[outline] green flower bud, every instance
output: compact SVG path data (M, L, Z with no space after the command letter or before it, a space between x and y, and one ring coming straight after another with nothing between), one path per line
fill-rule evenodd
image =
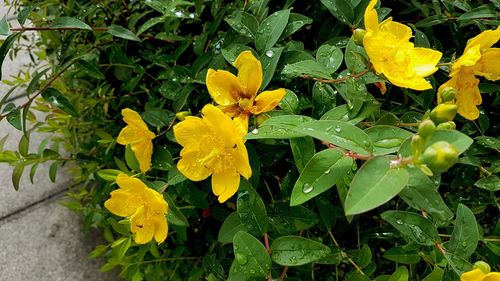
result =
M456 125L454 121L447 121L449 122L445 122L438 125L437 128L441 129L450 130L454 130L456 129Z
M364 37L367 32L366 30L360 29L355 29L353 33L353 39L355 44L361 46L363 46L363 41Z
M423 121L419 124L418 131L418 135L419 135L424 138L430 137L434 132L436 130L436 126L432 120L428 119Z
M417 135L415 135L412 137L411 144L411 148L413 159L415 160L419 159L419 158L422 153L424 146L424 140L421 136Z
M176 113L175 116L178 120L183 121L184 121L186 116L191 116L191 113L188 111L183 111Z
M449 143L444 141L439 141L426 148L422 156L423 161L433 172L438 174L442 173L446 171L455 164L458 160L459 153L455 147Z
M454 88L452 87L447 87L445 88L444 88L440 95L441 97L441 103L444 103L453 101L455 98L456 92Z
M485 274L487 274L491 272L491 268L489 264L483 261L478 261L474 263L473 268L474 269L479 269Z
M438 124L449 121L452 121L457 113L458 107L457 105L453 104L439 104L431 111L430 116L433 121Z

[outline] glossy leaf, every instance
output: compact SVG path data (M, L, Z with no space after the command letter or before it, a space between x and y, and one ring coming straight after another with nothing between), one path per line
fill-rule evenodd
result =
M92 28L88 25L80 20L72 17L59 17L54 20L50 26L51 28L56 29L66 29L70 28L73 29L92 30Z
M376 157L367 161L359 170L354 177L351 183L350 188L345 201L345 211L346 215L353 215L365 212L375 208L387 202L399 193L407 184L409 177L408 172L403 168L391 168L389 159L384 157Z
M290 13L289 19L287 24L281 36L283 38L287 37L291 35L302 28L304 26L312 23L313 21L312 19L306 16L300 14L294 13Z
M300 138L293 138L289 140L291 149L294 159L297 170L301 172L309 161L315 154L315 147L313 139L310 137L304 137Z
M246 228L249 233L253 235L260 236L265 233L266 233L269 227L269 223L265 205L260 196L250 185L247 181L242 179L240 183L237 199L237 212L241 222Z
M258 28L255 37L255 45L257 50L261 52L268 50L274 46L279 39L286 27L290 14L290 9L275 12L265 19L262 22Z
M480 188L494 192L500 190L500 178L496 175L490 175L475 182L474 185Z
M332 78L330 74L332 72L327 67L313 60L301 60L301 61L290 64L285 65L281 73L282 75L293 78L294 77L298 77L304 75L308 75L317 78L330 79Z
M279 60L281 56L282 50L283 52L283 47L278 47L280 48L272 48L266 51L260 58L263 70L263 81L261 85L261 91L265 90L267 86L273 77Z
M316 225L319 222L318 215L314 212L305 207L301 206L290 207L287 202L282 202L271 204L268 208L269 220L271 229L276 232L282 234L291 234L300 231L309 229Z
M436 243L440 243L441 241L436 228L429 220L415 213L403 211L387 211L381 214L381 218L388 222L395 228L401 232L402 234L418 244L426 246L432 246Z
M408 138L414 134L403 129L397 127L382 125L376 125L364 130L370 138L374 146L373 155L383 155L392 153L397 152L401 144Z
M258 28L259 24L256 18L252 15L242 11L237 10L224 19L236 32L242 35L253 39Z
M480 236L476 219L473 212L466 206L459 203L456 214L455 226L449 241L445 244L445 248L450 252L459 257L466 259L472 255L475 252Z
M19 189L20 180L23 173L25 167L24 163L20 162L18 162L15 166L12 173L12 178L11 176L13 186L16 191L20 190Z
M343 55L342 50L338 47L331 45L326 44L319 47L316 54L316 58L317 62L321 64L327 68L330 72L331 73L335 72L339 68L343 61Z
M221 243L232 243L234 235L238 232L241 231L246 231L246 226L242 224L238 214L237 212L233 212L225 219L222 225L219 230L217 241Z
M109 26L107 32L112 35L116 37L128 40L135 41L140 41L140 39L131 31L123 27L118 25L113 24Z
M391 276L388 280L389 281L408 281L409 275L408 269L404 266L401 266L397 268L397 269Z
M297 132L297 127L301 124L313 120L311 117L300 115L282 115L280 116L272 117L268 119L260 125L258 129L255 129L249 132L245 137L247 140L252 139L282 139L300 137L306 136L306 134L301 132Z
M290 205L293 206L299 205L315 197L334 186L339 181L349 172L353 163L352 158L344 156L342 151L335 149L326 149L314 155L304 168L294 186L290 200Z
M262 278L267 277L271 269L271 259L264 245L257 239L251 235L243 231L239 231L234 235L233 242L233 246L235 258L236 270L232 267L230 271L229 278L236 272L240 272L249 277L260 277Z
M78 117L79 115L78 111L76 109L70 101L60 92L57 89L53 88L47 88L47 89L43 91L41 95L44 99L45 100L52 105L73 116Z
M408 247L408 245L404 245L406 246L400 246L394 247L384 252L383 256L387 259L398 263L407 264L417 264L421 259L420 255L419 254L418 248L412 247Z
M18 32L10 35L6 38L0 46L0 80L2 80L2 71L1 69L4 61L10 49L14 43L21 35L21 34L22 33Z
M298 266L314 262L327 256L331 251L331 249L322 243L309 239L298 236L281 236L273 241L271 248L271 257L273 261L282 266Z

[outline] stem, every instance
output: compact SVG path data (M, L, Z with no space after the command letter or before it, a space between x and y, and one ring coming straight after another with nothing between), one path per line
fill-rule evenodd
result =
M367 69L364 70L355 74L349 74L348 76L336 79L324 79L318 78L308 75L301 75L300 77L324 83L328 83L333 84L344 82L348 79L351 78L358 78L364 75L370 71Z
M343 251L338 243L330 230L328 230L328 233L336 246L340 249L341 249L341 256L347 259L349 263L354 266L357 271L362 275L366 275L365 274L361 268L353 261L351 257L350 257Z
M270 248L268 234L266 233L265 232L264 237L265 247L269 255L270 251ZM268 279L268 281L273 281L272 272L269 272Z
M201 257L178 257L176 258L167 258L144 261L132 263L129 265L136 265L149 263L164 262L176 261L183 260L194 260L201 259Z
M288 266L285 266L282 272L280 277L280 281L284 281L286 277L287 272L289 268Z
M66 30L85 30L85 29L73 27L21 27L19 28L11 28L10 31L15 32L37 31L59 30L63 31ZM108 27L91 27L93 32L94 31L103 32L108 31Z
M393 126L400 127L418 127L420 123L416 122L408 123L401 122L396 124ZM370 127L376 125L372 122L361 122L361 124L365 126Z

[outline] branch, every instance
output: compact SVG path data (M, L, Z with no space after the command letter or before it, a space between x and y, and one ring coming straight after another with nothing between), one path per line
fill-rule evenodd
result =
M10 31L15 32L37 31L59 30L63 31L66 30L85 30L85 29L74 27L21 27L19 28L11 28ZM108 27L92 27L92 31L94 31L103 32L108 31Z
M340 78L336 79L324 79L318 78L308 75L301 75L300 77L324 83L328 83L333 84L344 82L348 79L351 78L358 78L364 75L370 71L367 69L355 74L350 74L345 77Z

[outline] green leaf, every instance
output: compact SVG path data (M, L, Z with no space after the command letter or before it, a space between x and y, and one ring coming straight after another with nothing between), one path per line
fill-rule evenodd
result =
M258 20L252 15L247 13L240 10L237 10L228 16L224 19L235 31L242 35L253 39L257 30L259 26Z
M330 11L332 15L345 24L351 26L354 20L354 8L350 1L346 0L321 0L321 3Z
M76 109L65 96L56 89L54 88L48 88L41 93L43 94L41 94L45 101L67 113L73 116L78 117L79 115L78 111Z
M21 32L17 32L10 35L6 38L0 46L0 80L2 80L2 67L4 60L7 55L9 50L15 41L20 37L22 33Z
M483 5L478 7L477 7L465 13L464 13L457 18L458 21L464 21L476 19L487 18L497 18L497 20L499 15L498 12L492 6L488 5Z
M351 168L353 162L352 158L344 156L342 151L335 149L326 149L314 155L304 168L294 186L290 201L290 205L293 206L299 205L315 197L334 186L339 180L343 180L343 178Z
M367 55L365 50L362 47L355 44L353 38L351 37L348 42L347 46L346 47L344 59L348 70L355 72L353 73L358 73L365 69L366 67L365 63L367 59Z
M332 73L336 71L339 68L343 61L343 55L342 51L339 47L331 45L326 44L319 47L316 54L316 61L324 66Z
M325 257L331 253L331 249L322 243L309 239L298 236L283 236L274 240L271 246L271 257L273 261L282 266L298 266L314 262Z
M346 122L331 120L320 120L316 121L312 121L300 124L295 131L299 132L348 150L361 154L370 155L373 150L373 146L368 135L359 128Z
M399 193L407 184L409 176L407 171L402 168L391 168L390 163L390 159L383 157L376 157L366 161L353 178L345 202L345 211L346 215L353 215L362 213L373 209L387 202Z
M260 90L263 91L267 86L272 79L274 75L278 62L281 56L282 50L283 52L283 47L279 47L281 48L272 48L266 51L260 58L261 64L262 64L263 74L263 81L261 85Z
M151 28L157 24L165 22L165 19L162 17L154 17L145 22L139 29L137 33L137 36L143 33Z
M500 190L500 178L496 175L492 175L481 179L475 182L474 185L480 188L494 192Z
M221 52L224 57L229 63L233 64L236 59L239 55L241 53L244 51L251 50L253 54L254 52L251 48L245 45L241 44L232 44L222 49Z
M299 172L301 172L307 163L313 156L315 153L315 147L313 139L310 137L303 137L301 138L294 138L290 139L290 145L296 167Z
M408 247L408 245L404 245L406 246L400 246L394 247L384 252L383 256L387 259L398 263L407 264L417 264L420 260L421 258L419 254L419 249L415 247Z
M275 12L265 19L262 22L258 28L255 37L255 44L257 51L262 52L268 50L276 44L287 25L290 13L290 9Z
M276 203L270 205L268 210L269 218L270 225L272 229L278 233L283 234L291 234L300 231L308 229L314 226L319 222L318 215L314 212L305 207L301 206L290 207L288 202L282 202Z
M10 33L10 28L9 24L7 20L7 16L5 15L0 21L0 36L8 36Z
M15 128L19 130L22 130L22 116L21 108L19 107L9 113L6 118L7 118L7 121Z
M19 152L21 155L26 157L28 155L29 151L29 138L28 136L23 134L23 135L20 140L18 147Z
M435 266L433 271L423 279L421 280L424 281L441 281L443 280L443 276L444 272L442 269L437 266Z
M131 31L123 27L118 25L113 24L109 26L107 32L113 36L128 40L135 41L140 41L140 39Z
M50 165L49 170L49 179L53 182L57 181L56 180L57 172L59 165L60 164L56 161L55 161Z
M163 196L168 204L169 210L167 214L167 221L175 225L181 226L185 226L185 227L189 226L189 223L187 219L184 215L176 205L172 198L167 193L163 193Z
M51 28L56 29L63 29L67 28L76 29L89 30L93 30L90 26L78 19L70 17L61 17L55 19L50 26Z
M242 179L240 183L237 199L237 212L241 222L246 228L249 233L256 236L260 236L267 232L269 227L269 223L265 205L258 193L254 190L246 180Z
M113 169L103 169L96 172L97 177L105 181L114 182L116 181L116 176L117 178L118 174L122 173L122 171Z
M140 171L140 168L139 163L130 145L128 145L126 146L125 155L125 160L129 168L133 170L134 171Z
M93 78L100 80L104 80L105 78L104 74L101 71L98 67L98 66L94 64L84 60L78 60L77 64L81 69L82 67L83 72Z
M475 138L476 142L482 146L490 148L494 150L499 150L500 148L500 139L498 138L491 137L487 136L480 136Z
M443 15L434 15L430 16L425 18L426 19L421 20L414 25L418 28L429 27L443 23L448 21L449 20L447 16Z
M330 85L324 83L316 82L313 87L312 92L312 106L313 104L312 117L315 118L320 118L324 114L336 106L337 91L333 89Z
M187 179L175 166L168 170L168 184L171 186L175 185L184 181Z
M236 268L231 267L229 278L237 272L240 272L249 277L260 277L264 278L268 276L271 269L271 259L264 245L257 239L251 235L243 231L239 231L234 235L233 244Z
M452 270L459 276L460 276L465 272L472 270L472 266L469 262L464 259L449 252L445 252L444 255L445 258Z
M408 281L409 275L408 269L404 266L400 266L391 276L388 280L389 281Z
M300 110L299 105L299 100L297 96L293 91L286 89L286 93L282 100L280 101L279 106L282 110L292 113L298 114Z
M453 217L453 214L446 204L443 200L435 185L432 180L419 169L417 168L407 168L409 175L409 179L407 187L402 190L399 195L407 204L417 210L424 210L432 216L437 221L440 226L447 226Z
M306 16L300 14L294 13L290 13L289 19L287 24L281 36L281 38L285 38L291 35L297 31L304 26L312 23L313 21L312 19Z
M15 190L18 191L19 189L19 185L21 177L25 167L25 164L22 162L18 162L14 168L12 174L12 183Z
M480 236L476 219L472 211L466 206L459 203L456 214L455 226L453 230L452 235L449 241L445 244L445 248L450 252L459 257L466 259L472 255L475 252Z
M465 152L470 146L473 142L473 139L469 137L465 134L455 130L449 130L437 129L427 142L426 141L425 148L426 148L436 142L441 141L445 141L453 145L457 150L461 154ZM399 152L403 157L407 157L411 156L411 140L409 137L401 146Z
M290 64L286 64L282 70L281 74L291 78L298 77L304 75L308 75L317 78L332 79L330 73L331 73L329 69L323 65L313 60L303 60Z
M299 125L306 122L313 120L311 117L300 115L282 115L280 116L272 117L263 122L259 128L255 129L245 136L246 140L253 139L286 139L288 138L303 137L307 134L300 132L295 131Z
M164 171L167 171L171 169L174 165L174 161L170 152L166 147L162 147L160 146L154 148L154 152L152 162L152 166L157 169Z
M409 238L413 241L421 245L428 246L432 246L436 243L440 243L441 241L436 228L431 221L425 218L420 215L410 212L402 211L387 211L381 214L382 219L390 223L390 224L404 235Z
M242 224L242 223L237 212L233 212L225 219L222 225L219 230L217 241L221 243L231 243L233 242L233 238L236 233L240 231L246 231L246 226Z
M36 8L35 4L29 4L25 6L24 6L22 10L20 10L17 16L17 21L18 19L19 24L24 25L25 22L31 12Z
M373 143L374 147L373 155L383 155L393 153L398 151L401 144L408 138L414 134L403 129L397 127L382 125L376 125L364 130L370 138Z

